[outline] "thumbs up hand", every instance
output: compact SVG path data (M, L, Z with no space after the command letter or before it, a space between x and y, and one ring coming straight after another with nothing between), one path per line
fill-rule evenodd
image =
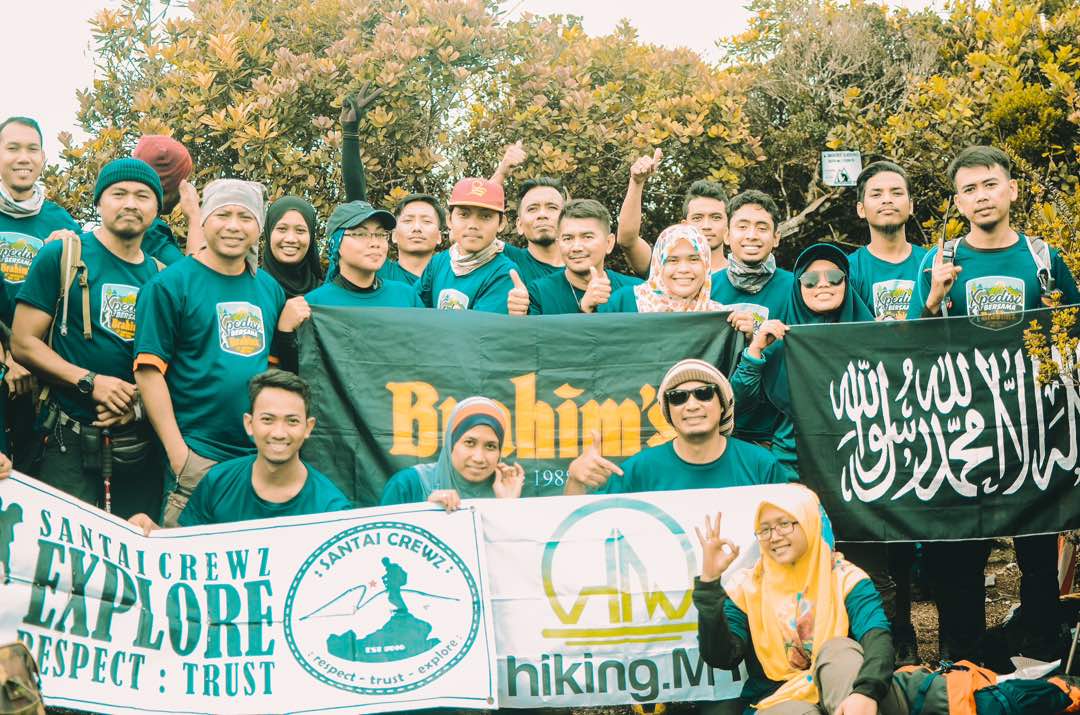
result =
M605 272L598 271L595 266L590 266L591 278L580 304L583 313L592 313L601 305L607 303L611 296L612 289L610 280Z
M517 272L518 271L512 269L509 274L514 286L508 293L507 298L507 307L509 315L527 315L529 310L530 298L527 288Z
M652 175L658 167L663 157L662 149L656 148L652 156L644 156L635 161L630 170L632 181L638 184L644 184L648 177Z
M619 466L604 458L601 454L601 433L595 430L591 432L591 444L583 450L582 454L571 463L568 469L569 478L588 488L596 489L604 486L612 473L622 476L623 472Z

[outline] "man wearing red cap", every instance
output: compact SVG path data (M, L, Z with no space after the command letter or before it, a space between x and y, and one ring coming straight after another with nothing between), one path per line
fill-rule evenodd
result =
M449 226L453 244L449 250L435 255L424 271L417 285L417 293L425 307L446 310L477 310L496 313L527 314L529 301L528 295L512 261L503 254L504 243L496 237L506 224L504 192L500 184L484 178L465 178L455 185L449 203Z
M160 218L169 214L179 204L188 221L187 253L191 254L203 246L199 208L199 195L194 186L186 180L194 167L189 152L180 142L168 136L160 135L143 135L131 155L148 163L155 170L161 181L164 197L159 214L144 236L143 250L168 266L184 257L171 228Z

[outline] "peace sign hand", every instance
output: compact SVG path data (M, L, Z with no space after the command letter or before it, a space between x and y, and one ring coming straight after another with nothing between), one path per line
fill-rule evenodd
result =
M699 527L694 528L703 551L701 581L708 582L719 580L723 574L739 556L739 548L734 542L720 536L721 513L718 512L714 523L706 514L704 536Z

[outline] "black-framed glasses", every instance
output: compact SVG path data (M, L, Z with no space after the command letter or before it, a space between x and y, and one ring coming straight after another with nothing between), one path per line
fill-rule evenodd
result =
M774 530L777 535L784 536L791 534L798 521L785 521L778 522L772 526L766 526L754 532L756 538L760 541L769 541L772 537Z
M714 384L709 383L701 386L690 389L670 389L665 392L665 398L669 405L678 406L686 403L691 395L699 402L703 403L711 401L714 397L718 395L718 386Z
M386 231L369 231L361 229L349 229L344 232L344 237L356 238L365 241L388 241L390 237L390 233Z
M846 280L846 275L841 269L828 269L821 271L805 271L799 278L799 283L806 288L812 288L818 286L823 276L830 286L836 286L841 284Z

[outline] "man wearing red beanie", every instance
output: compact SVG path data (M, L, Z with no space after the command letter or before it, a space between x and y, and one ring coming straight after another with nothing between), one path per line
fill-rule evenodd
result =
M191 173L193 165L190 153L179 141L164 135L142 135L133 152L133 157L143 160L152 167L160 178L164 194L159 216L147 231L143 243L143 249L168 266L184 257L171 228L160 218L171 213L178 204L188 221L187 253L191 254L203 245L199 207L199 196L197 190L187 179Z

